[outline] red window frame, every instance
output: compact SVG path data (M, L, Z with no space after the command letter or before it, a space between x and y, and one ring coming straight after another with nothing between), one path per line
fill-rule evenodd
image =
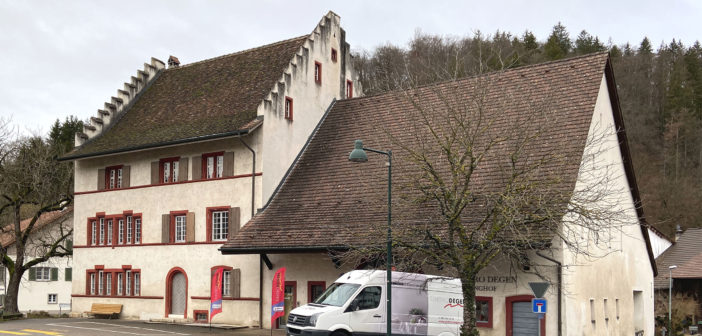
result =
M141 297L142 287L141 269L133 269L131 265L122 265L121 268L114 268L108 269L103 266L105 265L95 265L93 269L86 269L86 295L98 297ZM118 283L118 274L122 274L122 293L121 295L117 293ZM131 275L129 285L131 289L130 295L126 295L127 281L127 271L130 271ZM95 289L94 294L90 292L91 286L91 281L90 283L91 274L94 274L95 278ZM99 286L100 280L99 275L102 270L102 282L104 287L102 296L99 293ZM110 295L107 294L107 275L111 274ZM134 291L136 282L137 273L139 278L139 293L136 295Z
M164 158L159 160L159 183L162 184L172 183L179 182L181 179L180 175L178 178L178 181L173 181L173 177L176 172L174 163L179 162L180 157L171 157L169 158ZM170 181L165 181L165 173L164 169L166 163L169 163L169 173Z
M285 100L284 107L285 119L292 120L293 120L293 99L287 96L286 95Z
M222 176L217 176L217 174L219 167L217 162L220 155L222 158L222 165L224 165L224 152L222 151L220 152L215 152L202 154L202 170L201 168L202 174L202 179L215 179L223 177L224 173L222 173ZM211 157L213 158L213 173L212 177L207 178L207 159Z
M317 84L321 85L322 81L322 64L319 62L315 61L314 64L314 79Z
M312 286L319 285L320 285L323 287L323 291L326 290L326 282L324 281L308 281L307 291L308 295L308 303L309 303L313 302L312 293Z
M229 211L230 207L228 206L217 206L215 207L207 207L206 210L207 215L206 216L207 225L206 226L206 235L207 233L206 241L210 242L221 241L225 241L227 240L213 240L213 212L220 211ZM229 230L229 225L231 225L231 219L228 215L228 221L227 234ZM229 239L228 233L227 236Z
M86 236L87 240L86 241L86 245L91 246L98 246L99 241L98 240L99 230L99 226L98 217L97 216L95 217L89 217L87 220L87 227ZM93 221L95 225L95 231L93 234ZM94 243L93 242L93 238L94 240L95 238Z
M193 318L195 323L208 323L209 319L209 311L207 310L193 310ZM197 318L199 314L205 314L206 317L205 320L202 320Z
M143 243L143 230L142 213L135 213L128 209L121 214L107 215L103 212L99 212L93 217L87 218L87 223L86 246L117 246L140 245ZM104 229L103 244L100 243L100 219L104 220ZM119 239L119 224L120 220L124 222L122 242ZM139 242L136 242L137 232L137 221L140 221L139 230ZM131 228L132 234L131 240L127 242L128 233ZM112 220L112 232L109 231L109 221ZM93 222L95 222L95 231L94 236L92 228ZM131 227L127 217L132 217ZM111 232L112 238L111 244L108 239ZM93 245L93 239L95 239L95 243Z
M346 85L346 90L347 98L353 98L353 83L351 80L347 80Z
M483 302L487 302L489 306L488 315L488 321L484 322L485 321L481 322L477 321L477 315L476 318L476 326L478 327L491 328L493 327L493 298L491 297L476 296L475 299L476 302L480 301Z
M331 48L331 59L333 62L337 62L338 56L337 50L335 48Z
M215 270L219 268L223 268L223 272L225 271L229 271L230 273L230 285L232 280L231 277L231 272L233 269L233 267L229 266L222 265L219 265L211 267L211 274L210 279L212 279L212 275L214 274ZM224 287L225 289L224 282L224 273L223 275L222 282L222 286L221 291L222 289L222 297L232 297L232 293L229 293L229 295L224 296ZM210 288L212 288L212 284L210 284Z
M178 211L170 211L169 236L169 242L173 244L182 244L187 242L187 216L188 210L180 210ZM176 225L176 216L186 216L184 240L183 242L176 242L175 239L176 231L175 233Z
M123 177L122 179L118 179L119 175L120 175L124 172L122 172L123 165L118 165L114 166L110 166L105 168L105 190L110 190L119 189L123 188ZM111 187L110 183L110 179L111 173L113 170L115 173L115 185Z

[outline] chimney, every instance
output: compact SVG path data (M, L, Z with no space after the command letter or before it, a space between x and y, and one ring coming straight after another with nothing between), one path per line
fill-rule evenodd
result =
M176 67L178 67L180 64L180 62L177 57L171 55L170 57L169 55L168 64L169 68Z
M675 242L679 241L680 238L683 233L683 231L680 225L676 225L675 240Z

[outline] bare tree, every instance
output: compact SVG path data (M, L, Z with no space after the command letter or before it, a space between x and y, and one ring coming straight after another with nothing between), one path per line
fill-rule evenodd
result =
M73 170L70 164L56 161L59 150L39 137L13 138L13 132L8 129L8 124L4 123L0 129L4 136L0 138L0 227L4 236L10 235L12 245L3 247L0 253L0 257L9 274L9 280L4 305L6 313L18 313L18 292L22 275L31 267L55 257L72 255L71 247L65 245L72 233L72 227L61 226L58 231L46 230L39 230L38 224L42 215L65 208L72 202ZM29 218L27 225L22 225L22 218ZM13 250L13 255L8 255L8 250Z
M589 259L600 258L612 252L609 245L623 225L638 225L637 219L623 215L629 190L614 182L620 173L607 158L607 154L620 149L614 124L594 119L593 109L568 109L570 98L552 89L554 78L547 76L538 77L543 82L536 86L527 72L511 71L393 92L397 104L403 106L401 116L391 117L396 126L376 130L387 139L377 141L392 146L395 194L400 196L393 200L393 245L396 256L392 262L398 270L411 271L432 269L461 280L464 302L462 335L477 335L475 310L476 278L479 272L498 259L525 265L534 254L562 248ZM378 241L386 227L379 225L367 233L367 243L351 247L344 257L354 265L371 260L383 261L383 244ZM599 88L602 72L592 75L594 88Z

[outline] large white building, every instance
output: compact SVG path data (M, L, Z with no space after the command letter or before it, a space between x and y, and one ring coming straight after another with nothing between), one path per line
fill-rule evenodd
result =
M394 183L393 222L402 228L433 223L439 215L429 204L408 203L407 185L419 170L412 165L404 146L418 142L425 146L432 142L421 139L432 137L411 118L419 100L433 113L447 113L480 103L480 122L495 128L485 134L512 136L516 133L536 136L520 155L530 158L548 157L539 168L540 176L557 176L555 189L572 191L574 195L590 195L592 191L604 190L607 196L587 198L587 207L611 210L613 216L586 228L578 217L566 215L556 232L538 230L519 232L540 248L528 249L521 267L499 257L479 274L476 285L480 314L478 324L482 335L534 335L540 322L542 335L652 335L654 331L653 300L653 280L656 268L631 161L610 60L607 54L601 53L554 62L523 67L466 79L422 87L414 91L396 92L339 101L335 103L310 141L265 207L220 249L224 254L260 255L270 261L263 277L263 312L271 311L271 284L274 271L286 266L286 309L306 303L344 272L359 265L341 265L334 254L350 247L385 244L387 179L386 157L376 155L363 165L347 161L355 139L363 139L365 146L379 150L393 149ZM488 192L501 185L501 178L508 156L488 155L472 177L473 189ZM545 296L549 307L545 319L540 321L531 311L532 294L528 282L550 280L551 285ZM470 213L484 211L477 202L463 212L465 226L475 225ZM264 318L264 327L276 327L287 322L281 319L273 325ZM385 299L381 298L375 309L383 316ZM340 323L339 331L354 331ZM499 232L500 239L515 233Z
M61 159L75 162L75 218L74 275L72 293L74 313L88 311L93 303L118 303L123 305L121 317L146 319L161 318L208 320L211 271L224 266L223 310L228 313L215 316L213 323L260 325L260 287L262 263L258 255L225 256L217 249L244 224L272 193L332 102L359 94L363 90L351 66L349 46L337 15L330 11L308 35L181 66L177 57L170 56L167 65L154 58L113 96L76 138L77 148Z

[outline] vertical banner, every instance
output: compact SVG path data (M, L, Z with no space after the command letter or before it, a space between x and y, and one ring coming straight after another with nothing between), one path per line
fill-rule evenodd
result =
M210 317L210 321L217 314L222 312L222 288L223 268L217 268L215 272L213 273L211 283L211 298Z
M274 324L275 320L279 317L284 316L285 312L284 301L285 297L284 293L285 285L285 267L278 269L273 278L272 285L272 297L271 304L272 302L271 321L271 328L274 328Z

